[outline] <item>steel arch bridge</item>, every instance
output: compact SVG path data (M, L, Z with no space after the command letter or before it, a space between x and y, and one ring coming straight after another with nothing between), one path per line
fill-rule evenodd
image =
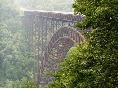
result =
M65 12L67 13L62 12L58 12L40 11L25 11L24 14L24 21L23 21L27 30L27 38L30 42L29 43L32 47L32 49L35 55L35 57L38 61L38 65L37 63L38 69L38 75L37 77L38 83L43 85L47 84L54 79L48 76L47 75L48 72L54 72L58 70L59 68L59 63L63 61L67 53L72 46L76 43L80 43L80 42L85 40L84 36L81 34L79 29L74 28L74 26L78 21L82 21L83 17L80 15L73 15L73 13Z

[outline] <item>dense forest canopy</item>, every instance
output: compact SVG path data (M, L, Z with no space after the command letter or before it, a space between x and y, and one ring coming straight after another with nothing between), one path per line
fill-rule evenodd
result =
M12 3L13 0L1 0L0 3L0 88L16 88L20 87L21 83L21 81L26 80L32 80L33 76L34 65L35 61L28 45L28 42L25 37L25 31L23 26L22 25L21 17L18 10L17 11L16 4Z
M73 7L75 12L76 13L80 13L85 15L85 19L81 22L80 22L76 25L83 30L89 27L90 27L92 28L92 32L85 35L88 35L85 41L79 44L75 47L71 49L68 53L68 54L60 68L62 68L55 74L54 75L55 79L53 83L49 85L49 88L117 88L118 86L118 0L75 0Z
M36 74L37 61L34 57L34 55L31 50L31 46L30 46L28 41L25 35L26 35L26 30L23 26L22 23L23 13L21 16L21 11L19 10L25 9L32 10L36 9L36 10L59 11L72 11L72 0L0 0L0 88L21 88L21 87L24 83L24 82L28 83L28 84L27 88L31 87L30 83L31 84L33 85L32 82L28 82L28 80L33 81L34 81L34 74ZM32 86L34 88L37 86Z

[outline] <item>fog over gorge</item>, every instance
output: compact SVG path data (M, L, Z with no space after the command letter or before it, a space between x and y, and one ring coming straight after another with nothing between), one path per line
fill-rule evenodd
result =
M38 74L37 67L38 66L37 59L35 59L35 56L32 50L32 47L30 43L29 42L27 35L27 28L26 30L23 23L24 13L23 11L28 10L36 10L53 11L72 12L72 5L73 1L71 0L0 0L0 88L37 88L35 87L37 86L33 84L34 80L37 80L36 75ZM26 86L26 84L28 84L27 87ZM32 86L34 87L31 87Z
M16 5L17 3L17 7L18 6L25 9L32 10L40 10L55 11L59 11L72 12L72 8L73 0L16 0L15 3Z

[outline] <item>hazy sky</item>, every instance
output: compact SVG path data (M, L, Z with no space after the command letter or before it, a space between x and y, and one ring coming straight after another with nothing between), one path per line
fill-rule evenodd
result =
M15 2L20 8L31 9L46 10L50 10L55 11L55 10L59 11L63 10L61 11L72 11L72 4L74 0L15 0Z

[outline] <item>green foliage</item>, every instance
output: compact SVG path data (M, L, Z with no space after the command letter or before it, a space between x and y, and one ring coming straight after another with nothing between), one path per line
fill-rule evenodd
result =
M1 1L0 2L0 36L0 88L22 88L19 86L23 83L22 82L23 79L32 80L32 78L35 76L33 75L34 69L34 64L36 60L34 59L31 50L30 52L30 47L26 38L25 37L25 30L22 25L22 20L18 12L13 8L14 6L13 2L12 2L8 0L3 0Z
M89 52L88 45L90 45L86 42L85 42L83 43L82 43L78 45L75 47L71 48L69 52L68 53L67 57L66 57L64 62L63 62L61 66L61 70L54 75L55 76L55 80L54 83L50 84L49 87L50 88L80 88L78 87L83 88L87 88L85 87L89 88L90 83L89 85L89 83L95 78L93 74L93 69L92 71L91 67L94 66L95 62L94 63L92 55ZM84 82L82 82L86 79L88 81Z
M38 88L36 84L34 82L30 81L29 81L25 78L23 78L23 79L19 81L20 80L12 81L6 80L5 83L4 87L1 87L0 85L0 88Z
M24 84L19 88L38 88L36 84L35 84L31 81L25 81Z
M76 14L80 12L85 15L85 19L81 22L77 24L77 26L82 28L83 29L87 28L91 26L93 30L92 31L89 35L89 38L85 41L77 46L71 49L68 54L61 66L60 70L55 74L55 78L54 82L49 85L49 88L117 88L118 86L118 40L118 0L75 0L75 2L73 6Z
M115 26L118 24L116 24L118 21L118 17L117 19L118 13L118 0L75 0L75 2L73 6L75 11L75 13L81 12L81 14L84 14L86 16L84 21L78 25L81 26L79 27L86 28L92 26L94 28L99 28L97 27L103 28L104 26L107 30L108 27L109 29L113 28L114 24Z

